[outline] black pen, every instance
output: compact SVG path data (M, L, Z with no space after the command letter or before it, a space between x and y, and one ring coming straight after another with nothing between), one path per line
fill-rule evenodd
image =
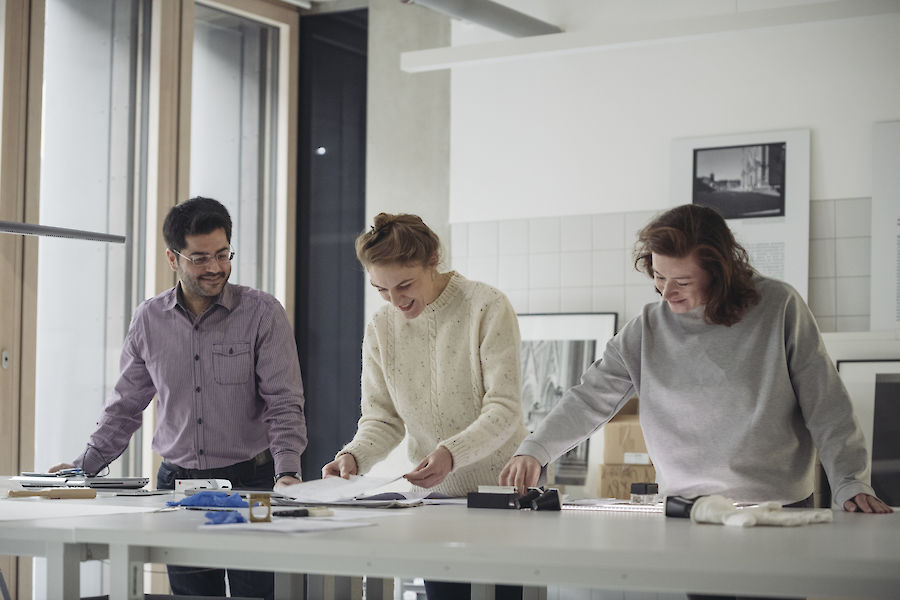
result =
M329 509L321 507L312 507L308 508L300 508L275 511L271 512L273 516L282 517L317 517L332 516L334 512Z

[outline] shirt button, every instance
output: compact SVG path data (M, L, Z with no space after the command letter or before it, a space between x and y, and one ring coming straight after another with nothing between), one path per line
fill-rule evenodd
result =
M197 425L202 424L202 418L198 418L197 421Z
M198 392L198 394L201 390L200 386L199 386L195 388L195 392Z
M194 328L194 330L199 330L199 325L195 325Z
M200 357L198 356L200 355L195 355L194 358L195 361L198 361Z
M204 454L204 450L202 449L200 449L199 452L200 455L203 455Z

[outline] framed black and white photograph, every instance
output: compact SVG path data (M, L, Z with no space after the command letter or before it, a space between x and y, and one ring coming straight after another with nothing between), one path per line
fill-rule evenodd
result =
M871 481L876 494L890 506L900 506L900 359L894 360L837 360L838 372L852 399L854 410L864 434L871 461Z
M724 147L694 148L693 190L692 203L715 208L727 219L759 218L785 215L785 188L786 142L765 143Z
M560 314L526 314L518 316L522 342L521 353L522 383L522 406L527 429L532 432L569 388L579 383L582 374L594 361L601 357L607 341L615 335L617 326L617 313L564 313ZM588 485L591 472L590 443L589 438L560 458L548 471L548 484L580 486Z
M810 131L802 129L677 139L673 140L670 173L670 206L694 203L714 208L724 217L739 243L747 250L752 266L763 275L782 280L792 285L803 297L807 298L809 259L809 239Z

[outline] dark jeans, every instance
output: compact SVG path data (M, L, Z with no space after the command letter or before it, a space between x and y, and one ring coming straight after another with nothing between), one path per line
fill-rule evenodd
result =
M435 581L424 580L424 585L428 600L467 600L471 598L471 586L469 583L457 582ZM521 600L523 591L522 586L500 585L495 585L495 600Z
M689 600L803 600L796 598L780 598L762 597L710 595L689 593L687 596ZM791 504L785 505L785 508L814 508L814 496L811 495L805 499Z
M274 481L274 463L270 453L266 451L253 459L225 467L203 470L185 469L171 463L163 462L158 470L157 479L157 489L174 489L176 479L203 479L212 478L227 479L231 481L233 489L256 490L272 490ZM174 594L201 596L225 596L225 583L226 569L221 569L167 565L170 585ZM239 597L274 599L274 573L266 572L227 569L227 575L231 596Z

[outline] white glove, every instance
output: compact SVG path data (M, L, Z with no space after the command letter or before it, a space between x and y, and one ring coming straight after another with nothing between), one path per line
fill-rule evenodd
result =
M797 526L813 523L832 522L834 513L828 509L794 509L782 510L781 505L775 502L767 502L751 507L736 507L733 501L719 495L698 497L691 511L691 521L699 523L706 523L723 524L729 526L751 527L757 525L782 526Z

